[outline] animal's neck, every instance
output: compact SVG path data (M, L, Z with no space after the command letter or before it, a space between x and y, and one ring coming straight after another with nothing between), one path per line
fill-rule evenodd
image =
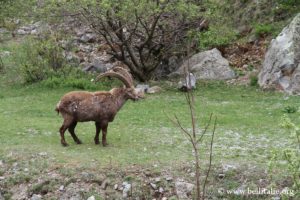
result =
M117 110L120 110L127 100L126 96L125 95L125 90L123 88L119 88L115 91L114 92L114 100L117 107Z

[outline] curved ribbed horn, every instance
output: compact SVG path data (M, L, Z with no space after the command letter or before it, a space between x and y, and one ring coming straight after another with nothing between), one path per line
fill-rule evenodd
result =
M123 82L127 88L131 88L132 85L130 83L124 76L120 74L115 72L109 72L111 71L104 73L97 76L95 80L96 81L97 81L102 78L105 77L113 77L117 78Z
M127 69L126 69L122 67L113 67L111 70L117 73L120 73L121 74L128 79L128 81L133 87L134 83L133 85L133 80L132 76Z

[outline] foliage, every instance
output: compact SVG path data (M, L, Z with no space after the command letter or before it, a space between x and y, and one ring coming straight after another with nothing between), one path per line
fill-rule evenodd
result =
M256 36L260 37L264 37L273 33L275 29L275 27L271 24L258 24L254 25L254 31Z
M111 54L118 60L122 61L128 66L135 77L141 81L145 81L150 79L155 69L160 65L162 61L166 60L175 53L184 53L181 47L185 45L185 41L191 29L197 28L199 21L199 6L191 1L178 0L172 1L127 0L121 1L114 0L92 1L84 1L75 0L71 1L61 1L58 7L60 9L67 10L73 13L77 13L79 18L85 23L90 24L97 34L104 38L111 50Z
M300 197L300 127L293 123L291 119L285 115L284 115L282 119L282 121L281 126L289 130L292 138L295 138L293 142L295 146L295 144L296 144L295 148L286 148L283 150L283 154L284 158L287 162L287 169L291 176L292 176L294 185L293 186L297 193L298 197Z
M233 41L237 39L237 34L236 32L225 27L222 28L215 26L211 27L210 27L208 31L202 32L199 33L199 45L200 49L207 49L216 47L220 47L225 46L229 44Z
M14 31L20 24L20 18L24 21L28 21L29 17L32 13L32 11L36 10L37 0L0 0L0 28L4 27L11 32L14 37Z
M298 110L299 109L295 106L287 105L289 106L285 106L283 111L286 113L296 113Z
M39 39L28 38L24 41L22 43L20 51L17 54L17 59L21 69L21 73L25 82L30 83L38 82L49 78L56 77L64 77L68 76L73 69L69 65L66 60L63 54L63 50L53 36L49 36L48 38L39 40Z
M258 86L258 78L257 74L251 74L250 77L250 86L254 86L254 87Z

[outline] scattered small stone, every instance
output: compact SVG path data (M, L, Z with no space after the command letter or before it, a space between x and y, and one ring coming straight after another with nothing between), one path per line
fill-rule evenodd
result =
M136 89L140 89L144 91L146 93L147 93L149 88L150 88L149 85L138 84L136 87Z
M160 186L158 191L160 191L158 192L162 194L163 192L164 194L164 189L161 187Z
M277 197L273 197L272 200L280 200L281 199L280 196L275 196Z
M0 181L5 179L5 177L4 176L0 176Z
M106 179L102 182L101 187L101 189L103 190L107 190L106 189L109 184L109 180L107 179Z
M129 195L129 193L131 189L131 184L130 184L127 182L123 182L122 185L124 187L123 192L123 198L127 198Z
M95 197L94 196L90 196L87 200L95 200Z
M33 194L31 198L31 200L41 200L41 198L42 200L41 195L37 194L39 195L35 194Z
M161 179L162 178L158 177L154 179L155 183L157 183L161 181Z
M222 167L223 168L223 172L227 172L227 171L236 169L236 166L227 164L223 164Z
M165 178L167 182L168 181L172 181L174 179L170 176L169 176Z
M194 187L194 184L188 183L181 180L179 180L175 182L175 185L176 193L179 199L184 199L188 198L189 194L190 196L192 192Z
M162 91L162 88L158 86L154 86L150 88L148 88L147 93L151 94L158 93Z
M163 197L162 200L167 200L167 197Z
M225 174L221 173L219 175L218 173L218 178L221 179L223 179L225 176Z
M24 168L24 172L28 172L30 170L28 168Z
M114 190L118 190L118 184L115 184L114 186Z
M62 185L59 187L59 191L64 191L65 188L64 185Z
M47 152L41 152L37 155L42 156L44 156L42 157L47 156Z
M157 189L157 185L153 183L150 183L150 185L154 191L155 190Z
M18 166L18 163L16 162L14 164L13 162L13 167L15 170Z

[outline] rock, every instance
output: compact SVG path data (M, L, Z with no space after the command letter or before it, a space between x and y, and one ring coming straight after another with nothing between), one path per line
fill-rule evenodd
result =
M86 200L95 200L95 196L91 196Z
M272 40L267 52L263 63L263 67L259 75L258 84L264 89L280 89L284 91L289 94L293 94L300 95L300 12L288 26L284 28L277 38Z
M103 62L99 59L94 59L92 63L89 64L83 68L83 71L88 72L94 72L103 73L107 71L111 68L112 68L112 65L109 63L107 64Z
M2 167L4 164L2 160L0 160L0 166Z
M62 185L59 187L59 191L64 191L64 187L65 189L64 185Z
M145 92L146 94L149 88L150 88L149 85L142 84L138 84L136 87L137 90L140 90Z
M154 74L156 77L161 78L165 78L171 73L175 71L179 68L181 63L182 63L182 59L181 59L176 56L171 56L167 61L162 63L155 69Z
M0 176L0 181L4 180L6 178L4 176Z
M127 198L130 194L131 188L131 184L127 183L129 182L124 182L122 183L123 189L123 193L122 194L123 198Z
M168 177L165 177L166 181L172 181L173 179L174 178L170 176L166 176Z
M41 152L37 155L44 157L47 156L47 152Z
M24 30L22 29L18 29L20 30L17 30L17 34L22 35L26 35L28 33Z
M223 164L222 167L222 171L225 172L232 170L235 170L236 168L236 166L228 164Z
M218 173L218 178L221 179L223 179L225 176L225 174L221 173L219 175Z
M216 48L211 50L202 52L199 53L194 55L189 59L184 62L176 72L170 74L169 77L172 78L177 78L182 77L186 74L186 70L189 69L188 71L192 73L193 73L196 78L196 79L207 80L224 80L231 79L235 78L235 74L233 70L229 67L229 62L223 56L222 58L221 52L217 49Z
M41 200L42 198L42 196L38 194L37 196L37 194L33 194L31 198L31 200Z
M160 191L158 192L162 194L163 192L164 194L164 189L161 187L160 186L158 191Z
M186 91L188 91L192 89L196 89L196 80L195 76L191 73L188 74L190 75L187 75L185 79L180 81L178 84L178 88L181 90Z
M156 177L154 180L156 184L157 183L161 181L161 178L160 177Z
M0 34L8 33L9 31L8 30L4 28L0 28Z
M2 195L1 190L0 192L0 200L5 200L3 196Z
M96 42L97 39L96 34L90 33L86 33L88 34L83 34L80 38L80 42L87 43L92 43Z
M11 55L11 52L9 51L4 51L0 52L0 54L1 57L6 57Z
M157 185L153 183L150 183L151 188L154 190L156 190L157 189Z
M163 197L162 200L167 200L167 197Z
M118 190L118 184L115 184L114 186L114 190Z
M103 190L107 190L106 189L110 182L108 179L105 179L102 183L100 188Z
M193 190L194 186L194 184L188 183L181 180L179 180L175 182L175 187L176 193L179 199L187 199L191 194Z
M148 88L147 93L151 94L158 93L162 91L162 88L158 86L155 86Z

